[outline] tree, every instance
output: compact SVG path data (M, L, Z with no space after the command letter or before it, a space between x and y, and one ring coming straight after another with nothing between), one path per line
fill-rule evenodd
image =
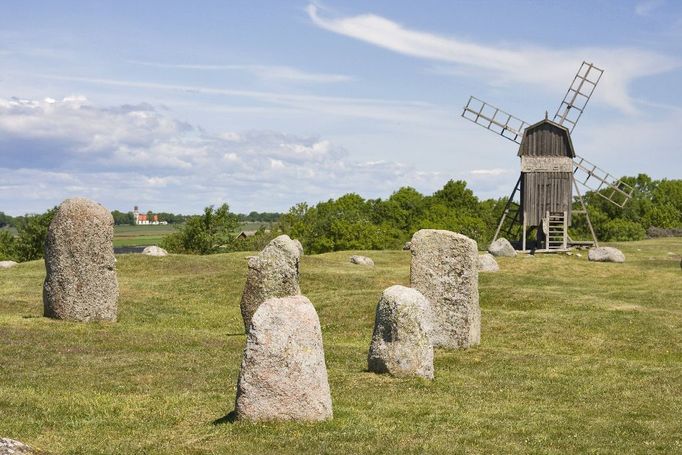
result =
M450 180L444 186L441 190L436 191L433 195L434 200L450 208L460 210L464 210L472 214L477 212L479 203L478 199L470 189L466 188L466 182L459 180L456 181Z
M134 217L132 212L121 212L117 210L113 210L111 213L113 218L116 225L134 224Z
M15 257L20 261L29 261L39 259L44 257L44 253L45 243L49 226L56 213L56 207L43 214L33 215L27 215L21 218L16 227L18 232L18 236L15 240Z
M16 260L15 249L15 237L9 231L4 229L0 229L0 261L9 260Z
M191 216L179 230L165 237L161 245L170 252L192 254L211 254L226 248L233 240L234 232L237 228L238 224L236 215L230 213L228 204L224 204L215 210L213 206L205 207L203 215Z
M614 219L605 223L602 230L602 238L606 241L624 241L641 240L645 238L646 234L644 228L639 224L630 220L620 219Z
M0 228L2 228L6 226L12 226L13 224L13 219L11 216L7 215L3 212L0 212Z
M386 201L379 200L374 202L374 209L371 214L374 222L378 224L387 223L397 229L408 233L423 214L426 207L426 198L412 187L402 187L391 195Z

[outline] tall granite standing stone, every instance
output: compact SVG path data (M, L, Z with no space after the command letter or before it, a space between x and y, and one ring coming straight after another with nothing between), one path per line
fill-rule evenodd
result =
M113 250L113 231L114 221L110 212L100 204L84 198L66 199L59 207L49 227L45 247L45 264L47 273L43 288L44 315L53 318L85 322L94 321L115 321L117 316L118 285L115 268L115 258Z
M466 236L445 230L424 229L415 233L411 242L411 286L421 292L430 302L433 315L433 327L430 333L431 343L435 346L450 348L465 348L480 344L481 313L479 305L478 282L478 255L476 242Z
M272 298L262 303L253 315L239 375L235 410L238 419L257 421L285 420L306 421L319 421L333 418L332 405L324 354L320 324L315 308L305 296L298 295L284 298Z
M368 370L377 373L388 373L394 376L402 377L415 376L430 379L434 378L433 357L433 348L429 340L429 334L431 319L429 302L419 291L395 284L384 291L377 305L374 330L368 356Z
M301 250L298 243L285 235L280 235L274 239L256 256L249 257L247 279L241 300L240 306L246 332L248 332L252 317L259 305L269 298L290 296L300 294L299 279L299 263Z

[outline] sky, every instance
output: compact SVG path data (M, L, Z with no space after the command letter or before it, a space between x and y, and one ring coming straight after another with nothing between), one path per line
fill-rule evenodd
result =
M480 198L508 196L519 174L517 145L460 117L471 94L531 124L556 111L581 63L587 60L606 71L572 135L576 153L617 176L645 173L655 178L682 178L682 2L669 0L615 1L336 1L61 1L5 0L0 3L0 211L13 215L41 212L75 195L92 198L111 209L198 213L206 206L227 203L234 212L285 211L298 202L313 204L353 191L367 198L386 197L405 185L429 195L451 179L464 179Z

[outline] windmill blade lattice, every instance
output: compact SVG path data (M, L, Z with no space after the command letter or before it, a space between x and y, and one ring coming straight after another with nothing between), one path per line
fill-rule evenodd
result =
M464 109L461 116L516 143L520 143L523 136L523 132L528 125L528 123L510 114L475 97L471 96Z
M573 161L574 165L574 180L589 190L594 192L622 209L626 203L632 196L634 188L626 183L614 177L608 173L582 157L576 156Z
M565 126L572 132L584 110L603 74L603 70L598 68L590 63L583 62L556 113L553 120L557 123Z

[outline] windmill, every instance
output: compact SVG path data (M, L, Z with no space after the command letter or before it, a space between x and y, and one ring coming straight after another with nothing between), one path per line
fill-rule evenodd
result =
M500 218L493 241L502 233L514 244L515 248L526 251L527 247L547 251L562 251L571 246L583 244L598 244L579 187L594 191L612 203L622 208L632 195L633 188L575 153L571 138L571 134L604 72L590 63L583 62L552 120L548 119L547 112L544 119L532 125L473 96L469 100L462 113L463 117L518 144L518 155L521 160L521 173ZM580 242L572 240L567 233L574 214L584 214L594 242ZM572 210L574 189L583 210ZM528 239L534 230L536 239Z

